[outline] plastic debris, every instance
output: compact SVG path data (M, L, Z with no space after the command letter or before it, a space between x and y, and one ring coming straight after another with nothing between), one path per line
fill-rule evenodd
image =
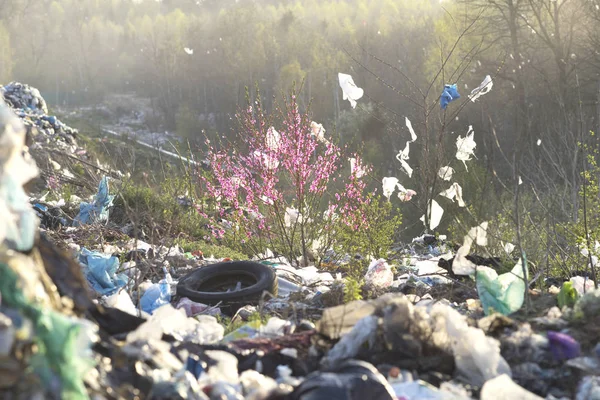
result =
M415 142L417 140L417 136L413 128L411 121L406 117L405 116L405 121L407 128L408 128L411 135L411 142Z
M547 334L550 346L550 349L555 359L560 361L575 358L579 356L581 352L581 348L579 343L569 335L560 332L548 331Z
M194 54L194 50L190 48L186 47L185 46L184 51L187 53L185 54L192 55Z
M272 151L276 151L279 149L281 140L281 135L272 127L271 127L267 130L266 137L266 143L265 143L267 148Z
M521 258L511 271L499 276L493 268L479 266L476 272L477 288L479 295L485 314L488 315L492 312L496 311L506 315L513 313L519 310L523 303L526 289Z
M444 166L446 167L441 167L438 172L438 176L445 181L449 181L452 180L453 172L454 174L454 170L453 168L449 166Z
M28 251L33 245L34 237L38 222L35 214L29 205L28 198L23 190L22 186L38 174L38 170L34 162L29 155L25 146L25 131L22 123L3 102L0 97L0 222L0 244L6 242L10 248L20 251Z
M503 374L511 374L509 366L500 353L500 344L496 339L486 336L484 332L480 329L468 326L466 318L450 307L445 307L439 310L445 314L445 324L453 352L458 372L470 383L476 385L481 385L488 380Z
M596 376L585 376L581 381L578 387L576 395L575 400L593 400L600 399L600 377Z
M358 100L364 95L364 90L358 87L354 82L352 77L348 74L338 73L339 84L343 92L343 100L348 100L353 108L355 108Z
M410 189L405 189L402 185L398 184L398 190L399 188L398 194L398 198L403 202L407 202L411 200L413 196L417 194L414 190Z
M87 320L82 320L62 314L52 309L52 304L58 307L57 299L52 300L56 293L47 294L41 279L50 280L43 268L24 256L15 256L7 264L0 259L0 291L3 303L16 309L32 322L35 332L33 339L38 348L35 354L33 363L35 371L47 388L51 388L57 377L60 381L60 392L62 398L88 398L83 379L88 370L94 365L89 353L92 342L97 340L96 332L97 327ZM31 282L33 287L29 286L23 287L22 282ZM39 281L30 281L38 277Z
M579 299L579 294L577 290L573 286L573 282L569 281L564 282L557 296L558 305L561 309L564 307L572 307L576 304L578 297Z
M291 227L302 221L302 218L298 210L294 208L287 207L286 210L284 217L284 223L286 227Z
M12 82L0 89L0 94L2 94L7 103L14 109L24 109L45 114L48 113L47 105L39 90L31 86L17 82Z
M364 167L358 163L356 158L353 157L349 159L351 167L351 174L357 178L358 179L362 178L366 173L366 171Z
M176 308L179 309L184 309L188 317L193 317L199 314L215 315L219 315L221 313L220 309L207 305L200 303L194 302L188 298L184 297L178 301Z
M370 364L365 362L352 360L341 364L329 371L325 372L316 372L307 376L305 380L287 397L290 400L332 399L341 400L358 400L370 398L380 400L397 400L393 390L382 375Z
M514 251L515 247L515 245L511 243L507 242L508 243L502 243L502 246L506 254L509 255Z
M442 207L436 201L432 199L429 204L428 210L429 220L429 229L434 230L438 226L441 221L444 211ZM425 225L425 217L424 215L420 219Z
M120 288L125 286L128 280L124 274L116 274L119 267L119 261L116 257L96 252L83 248L79 256L79 260L83 267L84 274L92 288L100 295L109 295L114 293Z
M399 183L398 179L394 177L384 177L382 180L383 191L383 195L389 200L396 188Z
M326 131L323 126L324 125L314 122L316 121L311 121L311 125L310 123L312 133L318 141L325 143L329 143L329 142L325 137L324 135Z
M456 159L462 161L465 167L468 172L468 168L465 161L470 161L472 156L474 156L474 151L476 147L476 144L474 140L474 132L472 126L469 126L468 132L464 138L460 136L456 139L456 146L457 148Z
M391 386L395 393L397 399L412 400L419 400L423 399L430 400L445 400L450 398L450 394L441 392L439 389L423 381L415 381L391 383ZM452 396L451 399L459 400L462 398L457 396ZM470 397L463 397L463 399L467 399Z
M577 291L579 295L583 295L587 292L594 290L595 286L594 281L589 278L580 276L575 276L570 278L570 282L572 283L572 287Z
M160 283L153 284L146 290L140 300L141 307L143 311L152 314L157 309L170 303L171 297L170 288L170 284L164 279L159 282Z
M477 88L473 89L469 95L469 99L474 102L480 97L490 92L493 86L493 82L491 77L488 74Z
M126 290L121 289L115 293L109 296L102 298L107 306L119 309L132 315L139 316L139 312L133 303L130 296Z
M445 110L446 109L448 104L453 101L461 97L457 90L457 85L455 84L446 84L445 86L444 84L444 89L440 97L440 104L441 108Z
M109 215L109 209L112 205L113 200L115 196L109 194L108 179L105 175L101 180L98 187L98 191L92 203L81 202L79 214L74 219L73 225L76 226L98 222L107 222Z
M451 185L451 187L446 190L441 192L440 195L448 198L449 199L458 203L459 207L465 207L465 203L462 197L462 187L456 182Z
M402 167L409 177L412 177L413 170L407 162L405 161L409 159L410 143L410 141L407 141L404 150L400 151L396 156L397 160L401 163Z
M372 347L378 324L378 318L375 316L367 316L356 323L351 331L342 337L342 339L328 352L327 357L322 359L322 364L329 365L335 365L341 361L355 357L364 343L370 342Z
M530 392L518 385L507 375L501 375L493 379L486 381L481 390L481 400L503 400L508 399L531 400L540 400L544 399Z
M369 266L367 272L365 276L365 280L366 284L381 288L388 287L392 284L393 280L393 274L389 265L384 259L373 260Z
M13 347L15 340L15 328L13 324L11 319L4 314L0 313L0 357L6 357L10 354Z
M134 331L127 333L127 343L133 343L137 341L160 340L163 335L170 335L181 341L188 341L198 344L211 344L220 341L223 337L224 327L218 323L214 317L210 316L200 316L196 318L188 318L185 314L184 310L174 308L169 304L157 309L151 317Z

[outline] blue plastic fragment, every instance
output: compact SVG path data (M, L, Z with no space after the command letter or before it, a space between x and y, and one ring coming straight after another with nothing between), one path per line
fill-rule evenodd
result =
M442 109L446 109L448 103L457 99L460 98L460 94L459 94L457 89L457 85L455 84L450 85L446 84L442 93L440 99L440 105Z
M126 285L127 281L127 277L123 274L117 274L116 272L119 266L119 261L117 257L91 251L85 248L83 248L79 257L79 260L83 267L85 276L89 283L96 292L102 295L110 295L114 293L120 288Z
M193 374L196 379L197 379L203 374L205 370L202 362L197 355L190 355L187 360L186 365L186 369Z
M78 226L98 222L107 222L109 215L109 209L112 205L113 200L115 196L109 194L108 180L105 175L100 182L97 193L92 203L81 202L80 206L80 210L73 222L73 226Z
M48 211L48 207L47 206L42 204L37 203L33 205L34 209L37 209L44 212Z

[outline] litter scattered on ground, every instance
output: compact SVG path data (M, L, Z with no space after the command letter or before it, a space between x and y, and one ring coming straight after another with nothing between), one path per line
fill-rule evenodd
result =
M524 253L513 259L514 244L502 243L511 266L501 271L496 258L474 255L471 251L488 246L488 223L471 228L458 250L442 235L427 233L395 248L383 258L338 254L302 267L270 251L255 260L234 261L194 250L135 236L132 226L114 226L109 182L120 174L105 167L88 186L90 197L64 199L49 197L46 185L28 197L22 187L41 171L43 178L65 173L65 159L56 158L50 150L67 149L70 156L85 160L67 126L48 116L48 109L39 92L30 86L13 83L1 90L9 105L0 104L0 219L11 222L0 228L0 397L20 399L37 398L116 399L120 398L193 399L421 399L594 399L600 392L600 354L596 323L600 310L600 292L586 275L558 283L550 293L526 286L529 270ZM458 146L457 160L470 160L475 147L471 130ZM363 300L343 302L351 278L365 282L359 293ZM410 192L391 176L382 182L387 199L397 190L405 197ZM41 168L37 168L25 145L28 127L39 130L30 148ZM439 225L443 210L432 201L429 230ZM345 263L363 262L359 275L349 276ZM453 169L445 166L438 172L440 179L451 182ZM289 225L300 222L302 216L290 208ZM347 98L355 103L363 90L355 87ZM269 145L276 148L276 133L271 131ZM406 121L413 142L417 137L411 123ZM525 290L529 291L532 312L525 303ZM461 202L454 183L453 200ZM550 300L542 311L536 302ZM181 208L191 203L182 198Z

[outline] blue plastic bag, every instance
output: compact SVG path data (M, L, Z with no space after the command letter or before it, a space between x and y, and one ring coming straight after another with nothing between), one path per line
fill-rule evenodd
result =
M442 93L440 99L440 105L442 109L446 109L448 103L457 99L461 97L457 90L457 85L455 84L450 85L446 84Z
M102 295L110 295L114 293L120 288L126 285L127 281L127 277L122 274L117 274L116 272L120 264L118 258L113 256L87 250L86 248L83 248L79 257L80 262L84 268L84 273L88 281L95 291Z
M81 202L80 206L80 210L73 222L73 226L78 226L98 222L107 222L109 215L109 207L111 207L115 196L109 194L108 180L105 175L100 182L97 193L92 203Z
M144 312L151 314L160 307L170 303L171 300L170 285L165 278L158 283L151 285L144 293L140 300L141 307Z

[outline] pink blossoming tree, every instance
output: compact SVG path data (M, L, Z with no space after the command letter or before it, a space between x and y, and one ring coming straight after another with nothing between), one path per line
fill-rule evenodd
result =
M213 238L224 239L233 244L243 243L246 253L259 254L266 248L287 257L292 263L301 255L303 263L307 262L309 250L318 257L335 242L335 227L341 223L354 230L369 229L368 222L361 211L370 201L364 180L370 170L357 155L353 156L350 176L342 176L342 166L350 160L342 157L342 149L324 137L322 127L312 121L308 112L300 112L295 95L284 102L284 108L277 108L271 117L265 114L259 100L237 114L240 129L235 145L225 146L215 151L208 142L212 173L201 177L201 185L210 201L197 208L210 222ZM334 187L343 188L341 192L335 192Z

